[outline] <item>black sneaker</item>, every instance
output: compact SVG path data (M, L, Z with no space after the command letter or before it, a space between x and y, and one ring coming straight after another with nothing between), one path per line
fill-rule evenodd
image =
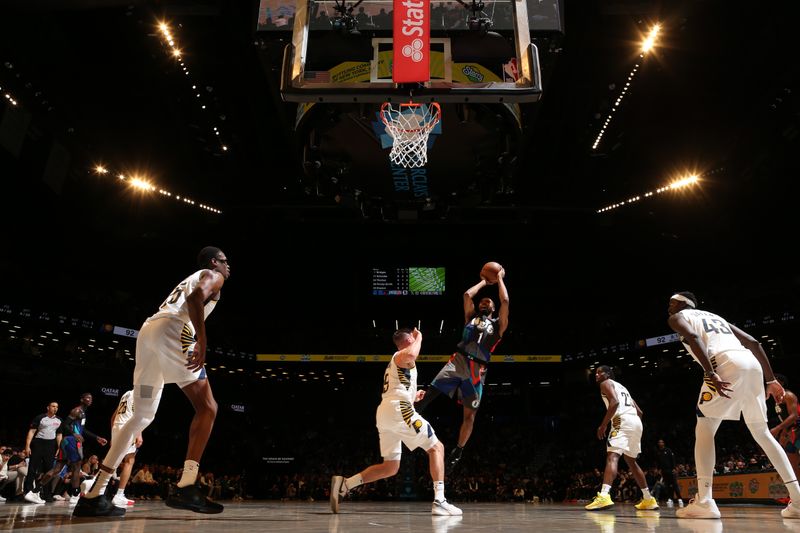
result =
M118 516L120 517L125 515L126 510L121 508L115 507L103 494L95 498L89 498L81 497L73 511L73 517L89 517L112 516Z
M449 475L461 459L462 458L463 448L456 445L451 451L447 460L446 469L446 473Z
M223 505L212 501L202 494L197 486L192 485L185 487L175 487L174 491L167 498L165 502L167 506L174 508L190 510L197 513L212 514L221 513L224 509Z

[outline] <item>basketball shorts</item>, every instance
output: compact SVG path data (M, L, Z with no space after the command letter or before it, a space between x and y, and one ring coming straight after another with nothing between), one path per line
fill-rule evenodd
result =
M480 405L486 373L487 366L471 359L456 351L448 362L436 376L431 385L452 398L461 401L465 406L477 409Z
M784 450L788 453L796 453L800 452L800 446L798 446L798 429L796 425L784 431L783 444Z
M75 437L70 435L63 438L59 450L58 460L62 462L72 463L81 462L83 459L83 447L82 443L77 441Z
M388 461L400 460L402 452L402 443L411 451L419 447L426 451L430 450L439 441L431 425L418 413L413 409L413 403L395 400L382 402L379 406L376 413L376 424L379 434L381 456Z
M724 357L715 356L713 362L720 360L725 361L715 365L715 370L723 381L727 381L732 384L728 387L733 390L727 393L731 398L721 397L709 379L705 379L699 394L696 412L698 417L706 417L727 420L740 420L740 415L744 417L745 422L766 422L767 418L764 379L761 365L749 350L724 351Z
M149 386L155 389L163 388L164 384L175 383L183 387L207 376L205 368L193 371L189 370L186 365L194 344L193 334L188 325L179 320L170 318L161 318L145 322L139 333L136 345L136 360L133 383L137 386Z
M120 430L122 426L117 426L116 424L112 427L111 434L111 439L112 443L119 438ZM123 457L133 453L135 454L137 451L136 442L134 437L125 453L124 453Z
M643 429L641 420L638 416L632 415L612 417L611 426L607 438L607 451L635 458L641 453L641 440Z

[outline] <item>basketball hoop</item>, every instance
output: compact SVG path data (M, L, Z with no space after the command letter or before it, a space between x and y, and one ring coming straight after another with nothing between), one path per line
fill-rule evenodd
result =
M438 103L423 104L410 102L393 105L390 101L382 104L381 111L381 118L385 125L386 131L393 139L393 146L390 153L390 160L396 165L408 168L415 168L424 166L427 162L427 144L429 135L441 117L441 110Z

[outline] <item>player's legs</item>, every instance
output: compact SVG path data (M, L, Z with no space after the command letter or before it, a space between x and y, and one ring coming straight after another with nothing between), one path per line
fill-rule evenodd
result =
M118 491L124 492L125 488L126 488L131 476L132 470L135 460L135 453L130 453L126 455L121 464L121 466Z
M360 472L347 478L340 475L335 475L331 477L330 504L333 513L338 513L341 500L351 490L363 484L394 476L399 470L402 451L402 437L395 432L382 425L382 422L391 428L391 420L382 420L380 408L377 417L381 455L383 459L382 463L372 465Z
M110 479L129 451L130 443L147 428L154 419L159 405L163 390L163 383L159 386L135 384L134 389L134 402L135 408L129 420L116 431L117 438L113 439L110 445L109 450L100 465L100 471L92 488L84 497L91 499L100 496L104 491Z
M441 442L437 442L434 446L427 450L428 458L429 456L429 464L431 477L434 482L440 481L444 482L444 448Z
M116 494L113 496L112 502L115 506L125 508L134 501L128 499L125 494L125 490L129 481L132 470L135 460L135 452L127 454L120 465L120 472L119 483Z
M199 470L199 461L202 456L210 436L216 416L218 407L203 368L194 381L183 383L178 383L182 390L193 405L195 412L190 428L186 459L184 463L183 473L175 491L167 498L166 503L170 507L190 510L197 513L214 514L222 512L224 508L221 504L211 501L195 484Z
M453 516L458 516L463 514L462 510L451 504L447 501L445 496L444 469L444 448L441 442L437 440L434 445L427 449L429 460L430 472L433 483L434 495L434 500L432 506L432 514L436 515Z
M716 457L714 438L722 419L699 416L697 420L696 430L695 459L698 487L697 495L687 506L676 511L676 517L681 518L720 518L720 513L713 499L712 489L713 483L713 473Z
M218 407L207 379L199 379L181 388L194 407L195 413L190 428L186 459L194 461L199 463L209 439L217 413Z
M42 476L40 481L40 485L43 486L47 484L59 474L64 467L65 463L62 459L58 459L52 469L48 471Z
M648 489L646 479L644 473L638 464L635 458L627 455L623 455L624 459L635 479L638 485L643 491Z
M457 365L459 358L463 359L463 356L459 354L453 354L450 359L439 372L426 390L425 395L421 401L415 404L415 410L422 413L430 404L434 400L441 394L446 394L452 398L456 393L464 377L459 372L461 365Z
M361 484L369 483L394 476L398 473L400 465L400 460L386 460L379 464L374 464L368 467L359 473L361 480ZM347 487L349 489L354 487Z
M415 409L419 412L423 412L428 406L434 400L440 395L442 394L442 390L438 387L435 381L425 390L425 395L421 401L415 404Z
M787 457L793 470L796 479L800 479L800 474L798 473L800 470L800 455L796 452L787 452Z
M618 470L618 461L620 457L620 453L609 451L607 454L604 471L602 492L608 494L612 485L617 476Z
M475 418L478 410L466 405L463 408L463 420L459 432L458 447L464 448L471 435L474 427Z
M765 421L747 421L746 424L751 434L758 444L763 450L785 484L788 491L793 502L800 502L800 487L791 464L784 449L779 444L772 435L769 430Z
M697 500L701 502L713 499L712 488L713 472L716 459L715 440L715 435L721 423L720 419L704 417L698 417L696 428L695 460L698 483L698 487Z
M610 492L613 482L617 475L618 469L618 461L621 454L621 450L607 450L606 462L604 470L603 483L601 490L590 503L585 506L585 510L601 510L613 507L614 503L610 496Z
M623 456L639 487L642 492L642 501L635 505L636 509L641 510L655 510L659 508L657 501L653 497L650 492L644 473L638 464L635 457L625 454Z
M80 489L82 472L81 469L81 461L78 461L70 463L69 468L71 472L70 489L70 495L74 497L79 496L81 491Z

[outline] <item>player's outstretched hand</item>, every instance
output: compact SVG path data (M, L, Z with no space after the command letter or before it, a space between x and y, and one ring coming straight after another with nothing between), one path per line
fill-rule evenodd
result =
M197 342L191 352L189 352L186 367L191 371L196 371L202 369L205 363L206 349L206 345Z
M596 433L599 440L604 440L606 437L606 427L607 426L603 425L597 428L597 432Z

